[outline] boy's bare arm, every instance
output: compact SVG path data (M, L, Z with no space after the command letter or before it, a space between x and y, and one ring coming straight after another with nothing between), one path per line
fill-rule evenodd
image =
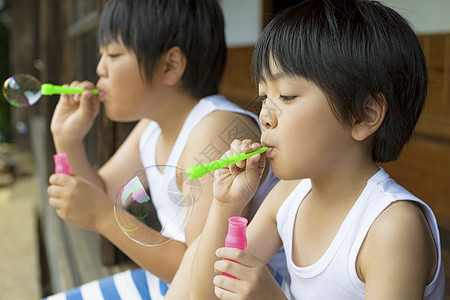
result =
M280 207L284 201L300 182L298 179L294 181L280 181L269 193L261 205L249 226L247 233L248 243L247 252L258 257L263 261L268 262L279 249L283 245L278 233L276 216Z
M119 187L123 185L128 178L137 171L144 168L140 160L139 141L144 131L150 122L150 120L144 119L137 123L131 132L110 159L99 169L98 173L104 183L104 188L109 197L114 200Z
M437 265L437 252L431 232L421 209L416 204L406 201L398 201L389 206L374 222L361 248L357 261L357 269L358 275L366 284L366 299L423 299L425 287L433 279Z

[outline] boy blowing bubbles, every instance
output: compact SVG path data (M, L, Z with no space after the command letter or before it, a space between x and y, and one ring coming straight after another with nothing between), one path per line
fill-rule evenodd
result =
M355 0L309 0L284 11L265 28L256 46L253 60L254 74L263 106L260 116L262 130L261 143L245 140L234 140L226 156L264 146L270 147L266 153L217 171L214 186L214 200L194 260L191 299L209 299L216 296L221 299L281 299L285 297L264 265L282 244L285 248L293 298L299 299L442 299L444 292L444 276L437 223L430 208L395 182L377 163L396 160L405 143L409 140L423 107L426 96L427 82L426 62L416 36L408 24L398 13L375 1ZM265 157L269 158L273 171L281 180L269 194L248 228L248 247L246 251L221 247L225 238L228 217L241 214L246 203L251 199L265 166ZM220 272L226 272L238 278L223 277Z

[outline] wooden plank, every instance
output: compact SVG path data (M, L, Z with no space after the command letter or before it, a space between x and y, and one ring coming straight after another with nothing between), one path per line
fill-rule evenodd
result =
M245 108L252 104L252 101L256 98L257 94L256 87L252 80L250 66L254 47L237 47L237 48L228 48L228 56L223 78L220 87L220 92L232 101Z
M82 18L78 20L73 24L69 26L68 33L69 38L77 38L91 31L95 31L97 27L99 19L100 16L98 11L92 11L86 15Z
M450 194L450 140L435 140L425 137L416 135L409 145L403 151L398 161L387 164L382 164L382 167L400 184L430 205L438 218L444 222L450 224L450 202L448 201Z
M435 34L418 36L427 60L429 76L429 85L428 94L423 114L417 128L417 132L421 134L436 138L441 138L450 139L450 33L445 34Z
M443 114L448 117L449 117L450 120L450 34L449 34L445 36L445 56L444 65L443 92L442 107L443 105Z
M423 136L427 136L432 137L438 139L445 139L450 140L450 119L449 117L427 113L422 115L416 128L415 132Z
M46 205L44 209L44 238L51 283L53 289L53 293L64 291L72 288L76 285L74 283L75 281L70 262L67 256L67 251L64 231L63 230L63 222L56 214L53 208L48 205Z

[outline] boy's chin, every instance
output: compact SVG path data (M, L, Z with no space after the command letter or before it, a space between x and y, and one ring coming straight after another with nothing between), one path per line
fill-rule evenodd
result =
M123 114L123 110L122 112L116 112L109 110L105 107L105 111L104 112L107 117L110 121L117 122L125 123L126 122L130 122L139 121L140 119L134 116L127 116Z

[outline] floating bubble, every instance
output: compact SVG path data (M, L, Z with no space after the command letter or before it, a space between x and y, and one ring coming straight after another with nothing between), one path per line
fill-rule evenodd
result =
M3 88L3 94L6 100L12 105L16 107L24 107L33 105L38 102L43 95L72 94L82 94L85 90L82 88L54 85L47 83L42 84L39 80L32 76L27 74L20 74L9 77L4 83ZM93 89L91 94L99 94L98 90Z
M157 246L172 239L185 240L184 229L188 222L194 205L200 197L202 190L200 183L197 179L210 172L248 158L256 154L267 151L268 147L261 148L238 154L207 163L190 166L185 170L177 167L165 165L156 165L148 167L137 172L126 181L120 188L116 196L114 210L116 219L123 232L134 241L147 246Z
M184 240L184 229L188 222L191 215L194 203L199 199L202 191L199 180L190 180L188 175L185 170L177 167L164 165L156 165L142 169L131 176L119 190L116 196L114 210L116 219L123 232L131 239L145 246L155 246L164 243L173 239L180 240Z
M17 107L21 107L30 106L36 103L40 99L42 95L41 90L41 83L37 79L30 75L24 74L14 76L10 77L4 82L3 89L3 94L6 100L12 105Z

